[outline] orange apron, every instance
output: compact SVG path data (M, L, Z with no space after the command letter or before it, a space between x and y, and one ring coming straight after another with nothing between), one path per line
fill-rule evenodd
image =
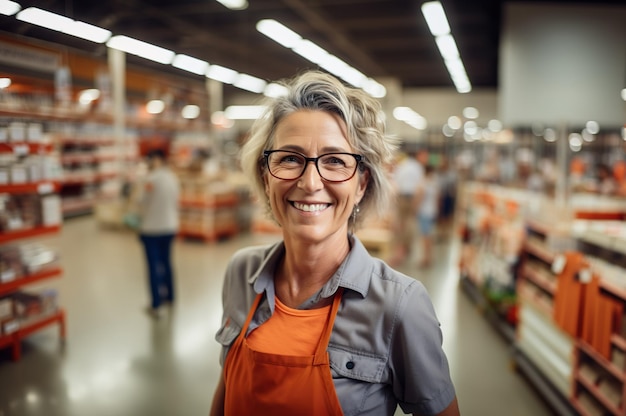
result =
M327 322L313 356L289 356L258 352L249 348L245 337L249 325L263 295L257 295L240 334L229 351L224 367L225 389L225 416L259 415L264 416L300 415L307 416L332 415L344 416L336 394L331 374L329 355L326 350L336 315L341 300L342 288L335 295Z

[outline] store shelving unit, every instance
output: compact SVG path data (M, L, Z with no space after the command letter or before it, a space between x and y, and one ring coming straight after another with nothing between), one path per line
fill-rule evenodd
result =
M462 239L460 266L461 286L493 325L508 342L513 342L517 317L517 307L515 297L515 276L522 244L524 240L524 232L520 208L523 195L515 190L507 190L497 186L475 183L467 183L460 189L459 211Z
M621 201L607 201L603 204L596 201L596 209L583 204L573 203L568 212L544 206L535 211L536 217L526 219L527 233L517 286L520 314L513 351L513 358L517 367L539 386L539 390L560 414L597 415L626 415L626 280L626 225L623 221L626 205ZM561 218L548 218L546 213L560 212Z
M576 367L572 395L572 401L581 415L607 414L608 415L626 415L626 279L624 279L626 260L626 223L619 221L603 221L594 220L586 222L586 229L581 227L576 234L576 238L581 242L580 247L589 261L583 278L587 281L583 312L581 334L577 342Z
M21 355L21 341L33 333L54 324L59 325L61 339L65 340L65 311L61 308L57 308L25 319L14 317L3 323L0 333L0 348L12 347L12 360L19 360ZM15 276L11 279L0 283L0 298L10 295L27 286L60 277L63 271L58 265L53 265L29 274L19 276ZM55 233L60 230L60 223L45 225L47 221L44 220L43 224L38 224L34 226L0 233L0 246ZM59 184L51 181L43 181L32 183L27 183L16 185L0 185L0 194L34 194L47 196L58 192Z
M239 231L237 220L237 207L240 202L235 188L201 176L181 177L180 224L178 237L198 239L209 242L214 242L221 238L235 236Z

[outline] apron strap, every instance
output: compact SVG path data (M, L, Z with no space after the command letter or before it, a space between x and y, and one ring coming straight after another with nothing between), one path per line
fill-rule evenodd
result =
M245 322L241 330L240 336L244 337L247 332L247 330L256 310L263 296L263 293L259 293L255 298L249 312Z
M333 301L326 325L322 334L321 335L315 354L314 361L314 365L319 365L325 363L327 360L327 349L334 324L335 319L342 297L344 289L341 286L336 292L334 296Z

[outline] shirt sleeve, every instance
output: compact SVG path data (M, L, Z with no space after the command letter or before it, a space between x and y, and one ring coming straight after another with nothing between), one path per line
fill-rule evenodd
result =
M442 347L442 332L431 301L425 288L420 282L416 281L407 288L407 294L399 305L397 323L394 333L390 356L391 365L393 369L393 390L399 404L405 413L416 413L422 415L434 415L441 412L451 403L455 396L455 389L450 378L448 362Z

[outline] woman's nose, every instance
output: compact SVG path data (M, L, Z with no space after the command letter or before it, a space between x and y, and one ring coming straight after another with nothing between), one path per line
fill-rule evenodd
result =
M309 192L314 191L320 189L323 185L323 181L320 175L314 161L308 161L304 171L300 178L297 185Z

